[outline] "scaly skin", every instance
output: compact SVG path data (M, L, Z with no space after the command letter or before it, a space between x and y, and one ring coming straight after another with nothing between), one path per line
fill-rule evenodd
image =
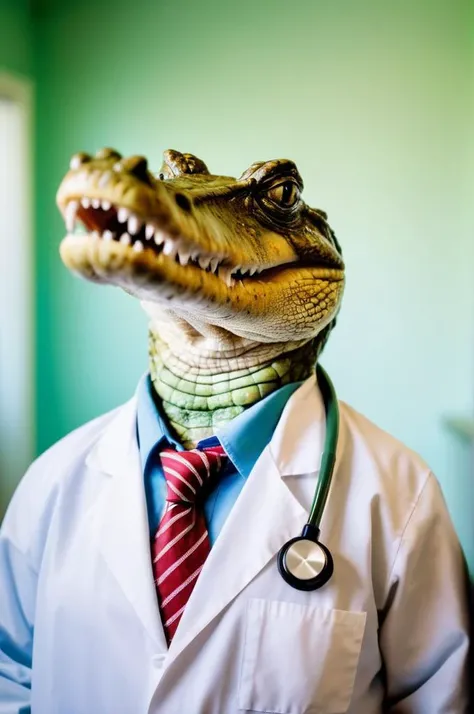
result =
M143 157L123 158L112 149L104 149L94 156L76 154L58 192L58 204L66 220L68 234L61 244L61 258L71 270L92 281L117 285L139 298L150 318L150 368L155 388L172 425L188 447L213 432L216 424L228 420L281 385L308 376L334 324L344 289L344 267L339 246L323 212L308 207L301 198L302 182L295 165L287 159L254 164L238 179L211 175L202 161L191 155L167 150L160 174L152 175ZM73 234L78 219L88 231L81 235Z
M192 369L182 357L173 354L157 333L150 331L150 370L154 387L161 400L171 426L186 446L193 445L215 432L216 428L239 415L247 408L284 385L306 378L315 367L315 345L312 341L292 352L283 353L275 359L219 374L211 369Z

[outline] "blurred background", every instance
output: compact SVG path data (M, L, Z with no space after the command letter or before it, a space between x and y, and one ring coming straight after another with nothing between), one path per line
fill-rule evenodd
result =
M124 153L145 154L157 171L166 148L195 153L216 173L238 175L254 161L282 157L295 160L305 181L305 201L326 211L346 254L348 282L341 318L322 360L335 382L339 396L419 452L437 473L470 564L474 568L474 471L472 467L474 428L474 212L472 193L474 178L474 25L470 0L240 0L234 3L211 0L0 0L0 515L29 461L73 428L129 398L147 365L146 319L136 301L114 289L97 287L70 276L57 255L64 228L55 205L55 193L73 152L112 146Z

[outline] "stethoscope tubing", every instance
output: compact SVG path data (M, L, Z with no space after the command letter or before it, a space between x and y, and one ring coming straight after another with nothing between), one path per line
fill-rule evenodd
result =
M326 418L326 428L325 441L319 476L310 512L307 525L311 526L319 531L322 518L325 508L331 485L335 465L337 445L339 433L339 413L336 393L331 380L322 366L318 364L316 368L317 381L323 400Z
M312 591L324 586L333 575L334 563L330 551L319 539L321 522L325 509L331 485L336 459L336 454L339 431L339 412L337 398L332 382L323 368L318 364L316 368L317 381L323 400L326 418L326 432L319 476L308 520L300 536L290 539L280 550L277 557L277 566L282 577L290 586L301 591Z

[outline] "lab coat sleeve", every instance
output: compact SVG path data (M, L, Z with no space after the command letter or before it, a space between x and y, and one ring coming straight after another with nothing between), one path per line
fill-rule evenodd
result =
M33 653L33 638L38 574L43 548L45 527L41 528L41 515L47 518L50 513L44 509L46 488L41 472L31 467L18 486L10 504L0 529L0 714L30 714L32 657Z
M0 532L0 714L30 714L31 671L33 632L33 623L36 587L36 574L23 553L11 542L7 536Z
M468 672L469 638L468 589L465 562L436 478L430 474L411 514L401 537L390 580L390 587L385 612L381 614L380 643L386 678L387 710L391 714L465 714L468 710Z

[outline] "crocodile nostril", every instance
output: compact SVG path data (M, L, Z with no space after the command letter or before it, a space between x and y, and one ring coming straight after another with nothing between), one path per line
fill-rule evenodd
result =
M121 161L122 168L129 172L142 181L151 185L150 178L148 171L148 163L146 158L141 156L131 156Z
M184 194L178 193L175 196L175 200L177 205L183 210L188 212L191 211L191 201Z

